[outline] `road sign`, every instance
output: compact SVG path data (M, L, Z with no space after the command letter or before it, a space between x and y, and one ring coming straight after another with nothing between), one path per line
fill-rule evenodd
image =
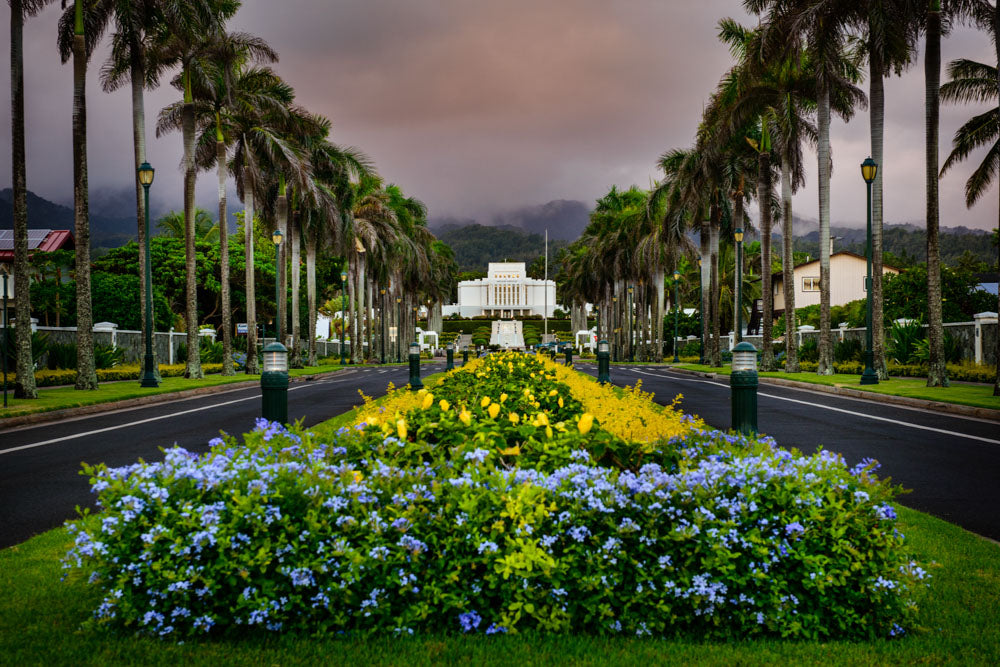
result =
M236 335L248 335L248 323L236 323Z

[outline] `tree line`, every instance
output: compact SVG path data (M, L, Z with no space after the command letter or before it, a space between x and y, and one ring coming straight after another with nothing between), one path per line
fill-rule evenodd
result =
M178 100L156 114L156 136L179 131L183 144L184 316L188 349L198 349L199 309L198 235L193 193L198 173L215 170L219 185L217 247L229 248L225 183L233 177L246 221L260 220L267 231L280 231L286 246L277 279L282 294L291 282L291 308L283 298L277 303L277 321L291 324L293 364L300 360L299 337L314 340L317 256L328 253L340 256L353 310L353 340L372 339L372 305L387 317L396 312L405 331L417 302L439 300L450 291L455 271L451 251L428 231L426 206L397 186L385 183L362 150L338 145L330 139L330 120L297 105L294 91L271 67L279 55L260 37L226 28L242 3L236 0L74 0L64 4L55 41L64 62L73 62L73 170L75 255L74 264L78 359L77 389L96 389L92 334L93 312L88 204L86 75L91 57L109 31L110 53L101 68L101 85L106 92L130 88L135 168L147 162L144 94L165 80L178 91ZM11 0L11 55L14 263L17 322L28 322L31 314L27 221L23 40L23 22L46 8L53 0ZM223 374L234 374L230 252L219 251L219 294L224 350ZM255 262L243 261L248 342L247 373L258 373ZM16 328L17 380L15 395L24 398L37 397L31 360L30 327ZM139 257L145 250L143 190L137 172L135 184ZM300 268L304 246L308 331L302 332L300 309ZM244 226L243 257L255 257L254 223ZM199 355L188 355L185 377L202 377ZM315 363L315 347L310 343L308 363ZM145 291L140 289L140 308L145 309ZM353 346L359 362L363 347Z
M792 194L805 182L804 146L813 146L817 152L820 283L821 296L818 374L834 373L830 310L830 125L834 114L847 122L867 107L870 120L870 155L879 166L872 185L874 344L876 371L887 379L883 303L883 180L884 163L885 79L916 64L918 47L923 47L926 90L924 103L926 138L926 319L929 331L928 386L947 386L942 315L939 179L979 148L989 149L965 185L967 207L987 196L1000 168L1000 78L996 64L960 59L948 64L948 81L941 85L941 41L954 22L965 22L989 34L1000 62L1000 4L983 0L744 0L743 7L757 18L751 27L726 17L718 22L718 36L730 49L734 62L710 93L691 147L666 150L657 161L662 177L650 191L613 189L598 202L583 236L569 248L563 260L568 294L577 306L589 300L599 306L601 335L616 344L636 340L641 352L658 359L662 346L650 323L663 321L665 276L700 264L702 331L712 365L720 365L721 315L726 308L747 308L746 300L737 306L725 291L722 253L736 230L752 226L745 209L754 200L759 210L758 290L763 301L762 370L775 370L771 268L773 260L771 228L781 225L780 261L789 331L794 329ZM959 127L943 166L938 155L940 102L992 104L992 108ZM786 336L785 372L799 372L793 336ZM867 70L868 94L860 88ZM698 236L697 248L688 238L692 231ZM1000 374L993 392L1000 396Z

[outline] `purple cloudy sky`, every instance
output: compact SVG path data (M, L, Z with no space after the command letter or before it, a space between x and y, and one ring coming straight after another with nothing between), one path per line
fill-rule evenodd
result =
M485 222L496 211L558 199L580 199L590 204L613 184L647 186L658 177L654 161L666 149L691 145L703 104L732 59L716 37L716 22L725 15L747 20L737 0L666 2L662 0L281 0L247 0L231 26L264 37L282 56L275 69L295 87L300 104L333 120L335 141L365 149L385 177L426 202L432 216L478 217ZM61 65L54 45L58 3L25 25L28 187L38 194L61 203L71 200L71 65ZM923 224L923 73L921 60L902 77L886 82L886 220ZM90 183L96 200L131 187L131 127L128 91L108 95L99 90L96 61L88 78ZM857 165L868 153L868 115L863 111L848 124L835 119L832 131L833 152L832 215L835 224L861 224L864 213L863 185ZM961 190L971 167L963 166L942 180L942 225L988 228L997 225L997 192L967 212ZM149 158L158 171L152 194L159 207L181 207L180 136L173 134L158 140L149 132ZM986 36L962 27L943 43L943 61L964 57L991 62L991 47ZM971 108L943 107L941 125L942 162L955 129L975 111ZM797 216L817 218L814 158L807 186L794 199ZM165 85L147 95L147 117L179 95ZM198 204L213 211L214 177L206 174L198 186ZM10 160L0 163L0 187L10 187ZM0 150L9 156L10 130L3 129ZM0 87L9 92L9 68L0 68ZM9 25L9 4L0 2L0 23ZM9 128L9 104L0 109L0 126Z

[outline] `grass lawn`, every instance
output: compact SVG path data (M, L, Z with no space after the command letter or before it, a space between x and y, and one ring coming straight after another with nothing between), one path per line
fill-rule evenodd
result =
M259 382L260 376L238 373L234 376L209 375L199 380L191 380L180 377L169 377L163 378L158 388L140 388L138 380L131 380L101 383L96 391L79 391L70 386L64 386L38 389L38 399L13 399L12 391L8 393L8 409L0 408L0 418L9 417L116 401L158 394L172 393L196 388L251 381ZM294 369L289 371L290 377L296 377L339 370L340 365L326 365L301 369Z
M993 385L954 383L949 388L927 387L925 378L893 378L887 382L881 382L877 385L859 385L860 376L853 374L838 374L822 376L812 372L791 373L779 372L760 373L760 377L770 377L829 386L843 387L876 393L907 397L1000 410L1000 398L992 395ZM730 373L730 366L717 367L695 364L677 364L675 368L726 375Z
M685 640L657 640L563 635L475 636L440 635L402 639L387 637L248 637L180 644L81 627L101 598L77 575L62 583L59 559L72 543L64 529L53 530L18 546L0 551L0 654L5 664L301 664L583 664L754 664L787 663L883 664L946 663L996 665L1000 659L1000 547L933 517L900 507L900 529L908 536L919 560L930 564L932 590L922 599L921 627L900 639L863 642L797 642L777 640L717 643Z

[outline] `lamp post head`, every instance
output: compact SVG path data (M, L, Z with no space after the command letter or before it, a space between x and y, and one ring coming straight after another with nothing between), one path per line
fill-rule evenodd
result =
M732 355L732 365L731 369L733 372L742 371L748 371L757 372L757 349L751 344L745 341L738 344L733 348Z
M744 230L741 228L737 228L734 232L734 237L737 242L742 243L744 236Z
M680 280L681 275L679 271L675 270L673 274L673 279L674 277L675 282Z
M272 342L263 349L264 372L287 372L288 368L288 351L282 343Z
M342 283L346 281L346 279L347 275L345 271L342 271L340 274L341 281Z
M385 288L381 288L380 291L381 295L383 295L384 296L386 292Z
M147 188L153 183L155 170L148 162L144 162L137 168L139 180L142 186Z
M628 288L628 294L632 296L634 287L630 285Z
M863 179L869 184L873 182L876 176L878 168L878 164L869 156L860 164Z
M401 303L401 297L397 297L396 299L396 303L399 304Z
M280 246L283 241L283 235L280 229L276 229L271 236L272 241L275 246Z

